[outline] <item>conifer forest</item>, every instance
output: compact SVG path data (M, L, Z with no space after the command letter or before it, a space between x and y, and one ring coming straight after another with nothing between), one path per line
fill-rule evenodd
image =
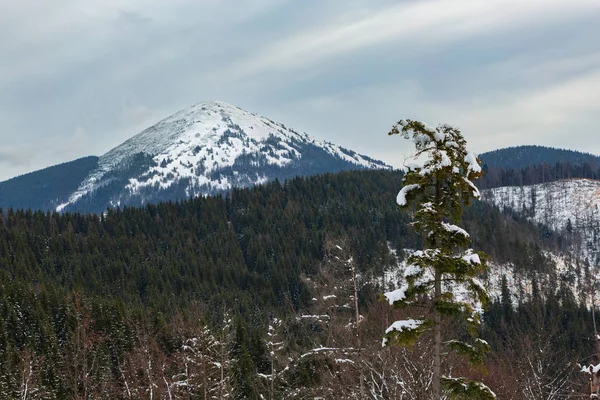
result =
M409 249L423 248L423 239L410 224L410 212L399 210L395 198L404 176L400 171L354 171L274 182L250 189L234 190L226 196L203 197L136 208L110 209L99 215L92 215L5 209L0 214L0 396L5 399L70 398L250 398L360 398L361 392L374 399L428 399L433 373L431 358L433 337L427 333L413 346L381 346L384 330L407 311L390 307L382 297L394 280L393 271ZM491 297L477 332L491 347L480 365L472 366L457 356L448 356L443 363L455 375L480 379L501 399L558 399L573 391L585 393L587 382L577 366L594 352L592 317L586 304L589 288L574 292L570 281L553 273L553 262L546 251L565 251L570 244L559 234L478 200L464 210L461 223L471 234L471 246L486 253L497 265L512 265L520 276L531 278L531 292L517 293L502 274L499 294ZM449 322L442 327L449 336L465 335L461 327ZM589 265L572 265L573 274L584 274Z

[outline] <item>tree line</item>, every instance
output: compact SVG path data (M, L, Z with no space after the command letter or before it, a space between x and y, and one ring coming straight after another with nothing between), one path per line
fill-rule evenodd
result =
M477 181L477 186L481 189L487 189L505 186L523 186L553 182L558 180L584 178L585 179L600 179L600 169L597 165L588 163L574 164L567 162L557 162L553 164L545 163L518 168L506 168L483 165L485 173L481 179Z

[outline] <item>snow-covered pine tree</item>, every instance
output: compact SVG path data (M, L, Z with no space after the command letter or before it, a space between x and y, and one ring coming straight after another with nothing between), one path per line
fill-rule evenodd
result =
M211 398L216 398L220 400L227 398L232 398L235 390L233 386L233 377L232 364L237 361L232 358L232 349L234 345L234 333L233 319L232 319L229 311L224 308L223 313L222 322L219 334L215 344L217 351L217 361L215 365L219 368L219 381L215 392L216 396Z
M270 365L270 374L257 373L259 377L265 380L265 388L268 393L268 400L274 400L276 397L277 387L276 382L282 373L285 373L289 368L288 364L291 360L285 356L284 351L288 350L283 329L283 322L280 318L272 317L269 322L265 343L268 353L268 357Z
M218 353L217 347L221 347L207 325L201 325L192 337L186 338L183 342L180 350L181 356L181 362L183 369L174 386L182 393L176 393L183 397L188 396L190 397L199 396L204 399L213 399L221 384L221 363L217 361Z
M424 235L424 249L413 253L408 258L408 266L404 273L406 282L397 290L384 294L389 303L399 308L420 303L431 311L414 319L396 321L386 331L383 345L391 343L406 345L413 344L424 332L433 331L434 342L433 379L433 399L441 399L443 394L455 398L496 399L494 393L482 383L460 378L453 378L442 374L442 344L464 356L474 363L482 363L484 355L489 348L486 342L476 337L482 309L488 300L486 290L476 277L487 268L482 255L469 248L470 236L465 230L455 224L460 221L462 208L481 195L472 181L483 174L475 153L467 151L466 142L459 129L446 124L433 128L422 122L410 120L401 120L390 130L389 135L399 134L415 142L415 159L422 161L422 165L407 165L402 187L397 196L397 203L402 208L414 207L414 227ZM474 339L472 344L457 340L443 340L442 323L444 319L460 319Z

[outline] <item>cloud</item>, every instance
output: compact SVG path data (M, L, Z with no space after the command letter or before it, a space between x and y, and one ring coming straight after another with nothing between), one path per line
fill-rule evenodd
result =
M148 23L151 21L150 18L146 17L141 14L134 12L123 10L119 10L117 20L118 25L124 26L132 28L138 27L140 25Z
M0 170L0 178L83 156L101 154L177 110L203 100L220 99L280 121L295 128L395 164L410 144L384 134L398 118L421 118L433 124L447 121L461 126L476 151L508 145L531 143L561 146L600 147L600 138L593 137L600 123L597 80L600 61L596 40L600 35L600 2L594 0L565 1L561 0L408 0L401 2L390 0L322 0L318 2L297 2L289 0L260 0L242 3L231 0L109 0L102 2L56 0L52 2L0 0L0 53L4 56L0 68L0 140L3 153L10 153ZM15 155L18 150L28 155L29 161ZM565 132L576 136L576 140L565 139Z
M133 91L127 91L122 94L121 105L121 115L124 124L128 126L136 126L150 123L153 117L153 114L148 107L140 103L137 97Z
M590 54L552 59L541 63L534 57L518 57L480 66L466 72L474 89L465 86L462 80L455 81L456 90L446 84L443 96L435 96L426 84L422 84L420 77L408 78L400 77L375 85L360 86L334 94L303 99L282 113L282 119L294 121L293 126L302 127L343 145L379 158L397 167L411 150L410 142L386 137L386 133L394 122L402 118L422 119L433 125L447 122L461 127L473 151L482 152L508 146L527 144L539 144L600 153L600 140L594 134L600 124L600 54ZM501 84L488 84L491 75ZM294 116L295 109L304 109L303 115ZM305 121L304 115L311 115L310 122Z
M490 0L436 0L432 1L409 2L367 14L358 19L349 21L344 19L327 27L310 30L280 40L267 46L240 65L236 65L230 72L242 76L267 70L282 68L302 68L307 64L319 62L324 59L335 57L342 53L351 52L393 41L400 41L409 47L410 52L406 51L406 58L411 58L424 47L460 39L499 29L509 30L523 24L534 24L543 16L543 23L549 23L554 19L564 19L571 15L600 9L600 3L594 0L584 0L568 4L561 0L536 1Z
M0 149L0 165L2 165L2 168L15 168L26 167L30 166L30 160L26 153L20 148L11 146Z

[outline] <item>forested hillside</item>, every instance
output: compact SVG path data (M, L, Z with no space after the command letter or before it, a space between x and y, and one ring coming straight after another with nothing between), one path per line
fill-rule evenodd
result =
M519 169L494 167L484 166L485 173L484 177L477 182L477 186L481 189L487 189L505 186L523 186L553 182L560 180L580 178L589 179L600 179L600 169L592 164L585 163L581 164L571 164L567 162L558 162L554 164L543 164L527 166Z
M0 207L9 207L38 210L46 210L55 209L57 205L67 200L69 193L77 189L80 183L97 165L98 157L91 156L49 167L38 171L19 176L0 183Z
M541 164L552 165L559 163L567 163L580 166L584 164L589 164L594 169L600 168L600 157L596 155L570 150L534 145L526 145L499 149L481 154L480 157L483 163L488 165L488 167L510 169L519 169Z
M368 375L367 386L374 399L417 398L427 388L427 365L418 353L427 351L426 341L416 353L398 348L381 350L381 339L388 320L399 314L378 300L388 278L406 250L420 248L421 239L408 224L411 216L396 209L395 198L402 181L400 173L385 171L356 171L273 183L252 189L234 190L228 195L108 211L101 215L62 214L5 209L0 214L0 398L21 397L25 385L40 398L151 398L218 398L228 393L237 398L305 398L319 395L328 398L357 398L356 373ZM569 243L547 229L478 202L465 211L463 224L471 234L473 248L485 251L496 265L510 265L534 280L531 293L512 293L506 281L485 317L482 333L494 349L486 364L491 375L481 377L502 398L529 398L520 389L540 383L527 381L531 376L527 365L513 364L513 360L543 356L548 380L559 372L569 380L556 390L581 390L572 366L564 372L565 365L592 353L591 319L580 297L552 272L554 266L546 252L565 250ZM536 279L538 272L550 272L555 284L540 288ZM458 360L449 360L456 370L478 376ZM357 279L358 302L354 303L349 281ZM360 332L364 350L359 352L354 332ZM552 347L537 352L540 337ZM353 271L343 262L352 258ZM360 317L354 319L357 304Z

